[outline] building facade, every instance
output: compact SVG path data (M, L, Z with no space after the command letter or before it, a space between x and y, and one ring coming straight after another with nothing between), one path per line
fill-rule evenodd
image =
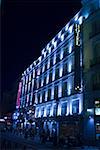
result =
M94 142L100 138L100 101L100 50L99 52L100 44L100 22L99 18L100 14L100 4L99 0L83 0L82 3L83 7L62 29L47 45L41 52L41 56L28 67L24 72L20 81L19 86L17 101L17 109L14 115L15 124L20 124L18 125L26 128L27 124L39 129L39 132L44 129L46 133L49 130L51 138L55 133L59 142L60 135L66 137L71 136L75 137L80 136L86 140L86 142L89 137L89 142ZM96 28L94 30L94 23Z

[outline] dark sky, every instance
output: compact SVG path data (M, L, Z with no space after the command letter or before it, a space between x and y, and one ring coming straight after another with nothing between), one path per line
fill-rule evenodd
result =
M37 58L38 58L41 53L41 51L45 46L62 28L80 9L81 7L81 0L5 0L3 5L2 3L2 71L2 81L2 87L3 91L5 91L11 89L13 84L17 79L21 77L21 75L28 66Z

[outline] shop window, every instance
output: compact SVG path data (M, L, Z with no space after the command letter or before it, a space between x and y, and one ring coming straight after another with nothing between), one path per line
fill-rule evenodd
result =
M79 112L79 100L74 100L76 101L72 101L72 114L78 114Z

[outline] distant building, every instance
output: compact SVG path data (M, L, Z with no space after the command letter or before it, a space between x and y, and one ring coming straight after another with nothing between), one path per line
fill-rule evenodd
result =
M99 0L83 0L82 3L83 7L62 29L47 45L41 52L41 56L28 67L24 72L20 81L19 86L17 102L17 109L15 113L14 112L15 124L25 128L32 120L31 125L39 128L39 130L45 129L45 133L49 129L51 137L54 131L58 138L63 135L65 138L69 136L79 136L89 143L94 143L100 139L100 50L99 52L100 44L100 4Z

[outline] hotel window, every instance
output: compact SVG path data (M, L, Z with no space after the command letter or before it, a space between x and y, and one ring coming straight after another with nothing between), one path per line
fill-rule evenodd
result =
M49 57L47 65L47 69L51 68L50 67L50 59Z
M47 117L50 116L50 108L52 107L48 106L47 108L46 115Z
M51 93L51 99L54 99L54 86L52 86Z
M55 66L53 69L52 80L53 82L55 79Z
M76 100L72 101L72 114L78 114L79 112L79 100Z
M45 91L43 91L42 100L42 102L45 102Z
M60 53L58 53L56 57L56 62L57 64L60 60Z
M37 79L37 90L39 87L39 79Z
M50 71L49 77L49 81L51 84L52 80L52 71Z
M68 46L66 46L63 48L64 54L63 55L64 57L68 55Z
M59 77L59 68L56 68L55 77L56 81Z
M58 99L58 86L55 86L54 89L54 99Z
M47 74L46 80L46 84L50 83L49 82L49 71Z
M43 64L42 73L45 71L45 64Z
M59 83L58 88L58 97L62 97L62 83Z
M41 88L43 85L44 81L44 77L42 75L41 84Z
M51 100L51 89L48 89L48 100Z
M56 116L57 114L57 107L56 103L53 107L53 116Z
M32 103L33 105L35 102L35 94L33 94Z
M53 59L53 65L56 64L56 54L55 52Z
M61 114L62 116L66 115L67 111L67 101L66 103L62 103L61 112Z
M44 107L42 107L41 110L41 117L45 116L44 115Z
M35 78L34 83L34 90L36 90L37 86L37 80Z
M36 118L38 118L39 114L39 108L37 108L36 111Z
M37 70L37 76L39 76L41 71L40 68L40 66Z
M35 70L33 70L33 80L35 77Z
M61 49L60 56L60 60L64 59L63 58L63 49Z
M66 75L68 73L67 68L67 62L65 62L65 64L63 66L63 75Z
M37 93L35 93L35 104L38 104L38 100Z
M47 101L48 95L48 90L46 90L45 93L45 101Z
M38 93L38 103L40 103L40 93Z
M50 65L52 68L53 64L53 58L50 58Z
M59 70L59 77L62 77L63 73L63 64L61 62Z
M47 73L44 77L44 84L43 84L45 87L46 83Z
M29 75L29 81L31 81L31 72Z
M62 96L65 97L67 96L67 82L63 82L63 84L62 89L63 87L62 92Z
M45 65L45 70L46 72L47 68L48 65L46 60Z
M28 74L26 77L26 85L28 82Z

